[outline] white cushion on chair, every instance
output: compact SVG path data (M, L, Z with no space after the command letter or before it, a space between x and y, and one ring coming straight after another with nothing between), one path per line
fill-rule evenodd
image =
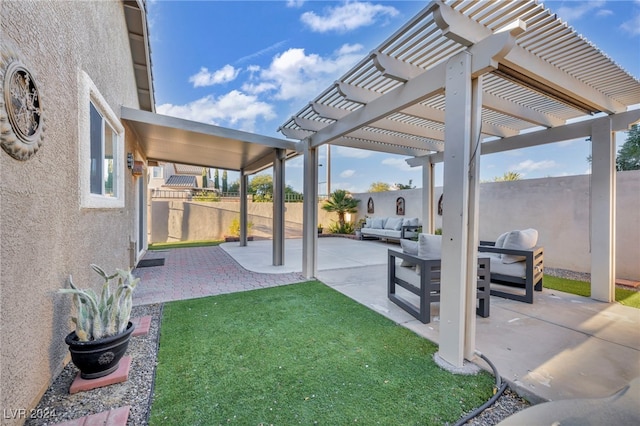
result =
M442 235L437 235L420 233L418 240L418 256L430 259L440 259L441 257Z
M534 229L530 228L529 229L517 231L511 231L506 237L502 248L508 249L525 250L530 250L536 246L538 237L538 231ZM504 254L502 256L502 263L508 264L523 261L527 258L523 256L519 256Z
M403 253L416 256L418 255L418 242L405 239L401 239L400 242L403 252ZM410 266L414 266L415 264L409 261L403 259L400 265L404 267Z
M506 239L510 232L505 232L498 237L495 242L495 247L498 248L502 248Z

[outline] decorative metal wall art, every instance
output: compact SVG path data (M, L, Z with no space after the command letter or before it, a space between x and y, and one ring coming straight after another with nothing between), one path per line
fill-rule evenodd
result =
M396 201L396 215L400 216L405 215L405 199L402 197L398 197Z
M0 56L0 144L7 153L17 160L25 161L32 157L42 145L44 140L44 120L41 95L33 76L19 60L14 55L3 52Z
M367 205L367 213L369 214L373 214L374 212L374 203L372 198L370 197L369 197Z

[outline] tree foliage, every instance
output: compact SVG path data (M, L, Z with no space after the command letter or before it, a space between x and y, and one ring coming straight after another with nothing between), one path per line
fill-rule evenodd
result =
M395 182L394 187L398 190L415 189L417 187L414 185L412 185L412 180L410 179L408 183L409 184L396 183Z
M331 193L331 195L322 206L322 209L329 212L336 212L338 215L338 222L340 229L345 229L345 213L356 213L360 200L354 199L348 191L339 189Z
M618 152L616 163L617 170L621 171L628 170L640 170L640 125L633 125L628 133L627 139Z
M261 175L256 175L249 183L247 191L248 193L253 195L253 202L271 202L273 199L273 179L272 175L266 174ZM296 191L289 185L286 185L284 191L286 200L302 201L302 194Z
M521 179L521 175L517 172L512 171L508 171L503 174L503 176L495 177L493 178L494 182L515 181L519 180Z
M390 186L388 183L382 182L373 182L370 186L368 192L383 192L388 191L390 190Z
M228 175L226 170L224 170L222 176L222 192L224 193L228 192Z

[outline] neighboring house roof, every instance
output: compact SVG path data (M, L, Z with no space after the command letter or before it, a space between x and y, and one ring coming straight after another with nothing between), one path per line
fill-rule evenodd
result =
M123 4L128 32L139 103L139 108L146 111L155 112L155 104L149 40L146 13L146 9L144 0L124 0Z
M197 182L195 176L181 175L173 175L168 178L166 182L163 186L165 187L186 188L197 188Z
M201 176L203 172L203 167L199 166L186 165L182 164L174 164L174 169L175 167L176 174L185 175L190 175Z

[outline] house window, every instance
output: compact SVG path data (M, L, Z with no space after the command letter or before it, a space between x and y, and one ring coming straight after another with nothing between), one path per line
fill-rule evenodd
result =
M117 158L114 156L117 151L117 134L92 103L90 103L90 156L91 160L90 165L90 193L100 195L107 197L117 197L116 191L117 187L116 182Z
M125 208L125 137L125 130L118 117L87 74L80 70L78 76L79 87L78 110L79 135L78 144L78 162L80 193L80 207L104 209Z
M155 178L162 178L163 176L163 167L152 167L152 177Z

